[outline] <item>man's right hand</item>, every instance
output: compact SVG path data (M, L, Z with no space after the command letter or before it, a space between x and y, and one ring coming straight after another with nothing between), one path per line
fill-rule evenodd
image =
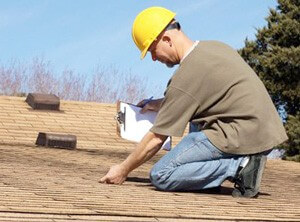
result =
M99 182L102 183L112 184L116 184L120 185L125 181L128 174L128 173L122 165L114 165L116 166L112 166L105 176L102 177Z
M149 101L147 99L140 101L137 105L138 107L142 107L141 111L140 112L140 113L144 113L148 111L153 111L158 112L160 108L161 104L163 100L163 98L160 98L162 99L158 99Z

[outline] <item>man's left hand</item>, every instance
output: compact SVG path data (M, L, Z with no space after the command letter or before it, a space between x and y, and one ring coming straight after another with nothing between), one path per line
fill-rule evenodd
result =
M124 168L120 165L114 165L116 166L112 166L106 175L100 179L99 183L116 184L121 185L126 179L128 174Z

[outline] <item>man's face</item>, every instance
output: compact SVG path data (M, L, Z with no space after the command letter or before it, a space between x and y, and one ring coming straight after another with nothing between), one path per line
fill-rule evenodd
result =
M170 39L167 38L163 36L160 37L152 43L148 50L151 54L153 62L154 61L158 60L160 62L166 65L170 68L177 64L172 57L173 53L174 53L171 47L170 43Z

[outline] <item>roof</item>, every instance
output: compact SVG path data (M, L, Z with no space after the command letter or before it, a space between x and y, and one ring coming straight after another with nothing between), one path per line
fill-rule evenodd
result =
M32 110L23 97L10 97L0 96L0 221L38 221L42 222L55 221L198 221L241 221L245 220L258 221L300 221L300 163L279 160L269 160L263 177L260 196L256 199L231 198L233 186L230 182L225 182L222 186L221 193L205 192L159 192L149 183L148 174L151 167L166 151L161 150L153 159L131 173L127 181L122 185L110 185L97 183L99 179L105 174L111 165L119 163L134 149L135 144L117 137L114 117L117 107L113 104L105 104L85 102L61 101L61 111L42 111ZM73 134L77 136L77 149L72 150L38 147L34 145L39 132Z

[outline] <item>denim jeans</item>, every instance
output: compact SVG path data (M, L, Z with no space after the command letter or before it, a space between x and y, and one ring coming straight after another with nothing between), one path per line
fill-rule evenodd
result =
M181 142L159 160L153 167L150 173L150 179L152 183L157 189L165 191L190 191L211 188L219 186L229 177L234 177L242 160L243 160L244 156L225 153L214 146L209 140L203 132L192 132L183 138Z

